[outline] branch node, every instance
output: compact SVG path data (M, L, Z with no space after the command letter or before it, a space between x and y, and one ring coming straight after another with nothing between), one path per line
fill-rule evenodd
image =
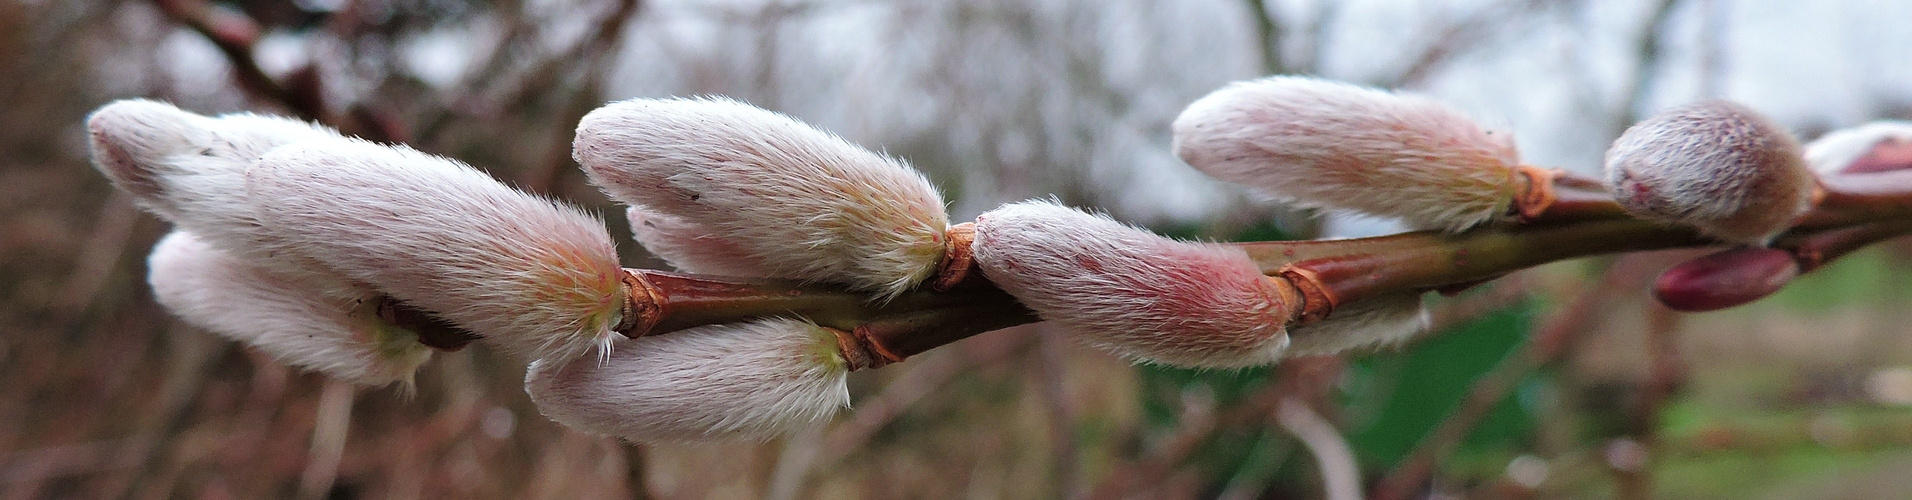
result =
M975 223L965 222L948 227L945 234L945 251L942 259L938 265L932 286L935 291L947 291L964 281L976 266L971 248L975 234Z
M872 368L878 368L903 360L904 356L899 356L887 349L873 334L867 325L860 325L850 332L828 327L820 327L835 335L838 349L851 371Z
M860 344L865 350L874 355L872 360L875 364L871 367L879 367L894 363L903 361L905 357L892 352L874 333L868 324L856 327L853 332Z
M1526 165L1520 165L1515 168L1515 172L1524 178L1526 182L1520 193L1515 197L1514 204L1516 213L1523 222L1532 220L1537 218L1553 205L1557 198L1554 185L1555 178L1560 176L1561 172L1556 169L1547 169Z
M642 276L639 271L627 268L621 270L620 276L625 292L626 300L621 312L621 319L613 330L629 338L642 337L651 331L663 317L665 307L668 303L668 296Z
M1300 325L1317 322L1328 317L1339 303L1332 289L1328 288L1315 271L1290 264L1277 271L1277 275L1291 284L1299 293L1302 299L1299 314L1295 316L1294 324Z

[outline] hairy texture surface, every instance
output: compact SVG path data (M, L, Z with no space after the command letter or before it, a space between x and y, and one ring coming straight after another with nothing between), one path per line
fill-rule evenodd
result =
M1695 227L1705 234L1728 242L1763 244L1784 230L1793 219L1809 210L1816 179L1805 163L1798 142L1785 130L1750 108L1727 101L1706 101L1662 112L1628 128L1607 151L1605 166L1609 184L1614 186L1616 199L1627 211L1641 217Z
M693 273L753 277L764 277L776 274L762 266L760 259L754 258L733 239L727 238L712 228L640 206L628 207L626 213L635 240L650 252L681 271Z
M544 416L578 430L641 442L731 438L761 438L826 420L850 402L846 382L847 366L838 353L834 334L803 320L767 319L752 322L704 326L670 334L618 340L608 359L537 360L528 371L525 388Z
M145 100L121 100L96 110L87 121L95 166L148 211L225 250L259 262L283 266L282 272L309 272L325 274L265 233L245 190L245 170L272 148L304 140L344 140L335 131L292 119L239 113L213 118L183 111L169 104Z
M1030 201L1003 206L978 217L973 248L976 260L988 278L1049 321L1056 322L1079 339L1132 359L1187 367L1239 367L1273 363L1283 357L1290 341L1284 330L1289 310L1246 254L1228 246L1178 241L1050 202Z
M573 154L594 183L615 199L719 233L752 260L723 266L770 270L768 276L835 282L893 297L930 276L942 255L947 218L940 195L922 175L901 162L867 150L791 118L726 98L700 99L636 99L609 104L584 116L577 131Z
M160 304L190 324L259 349L285 363L362 385L382 385L400 381L408 385L416 369L430 358L432 350L416 341L416 334L380 320L371 301L378 293L350 283L283 274L216 248L183 231L174 231L156 245L149 259L149 281Z
M1459 111L1431 99L1306 77L1272 77L1230 84L1190 104L1172 124L1175 153L1189 165L1216 178L1243 184L1300 206L1343 209L1400 218L1417 227L1462 230L1507 214L1517 193L1515 179L1518 156L1510 134L1486 131Z
M326 266L478 334L488 342L529 359L570 357L610 343L625 297L613 243L597 219L578 210L511 189L465 164L419 152L352 140L301 143L276 149L259 160L247 174L247 188L255 199L272 201L258 206L258 213L273 235Z
M1871 122L1860 126L1830 132L1804 146L1804 155L1811 168L1822 175L1845 173L1871 173L1912 168L1912 122L1887 120Z
M1337 307L1329 317L1317 323L1289 327L1288 333L1292 340L1287 356L1305 356L1335 354L1354 349L1382 348L1403 342L1422 332L1426 327L1428 321L1419 292L1410 292L1373 298Z

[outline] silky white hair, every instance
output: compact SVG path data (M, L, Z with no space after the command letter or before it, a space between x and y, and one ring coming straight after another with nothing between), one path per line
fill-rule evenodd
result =
M462 163L400 147L389 147L356 140L307 141L275 149L260 159L247 174L248 195L259 201L258 215L272 234L328 267L482 336L487 342L528 359L572 357L596 348L608 348L626 298L613 243L599 220L572 207L517 191Z
M973 247L975 258L988 278L1048 321L1055 322L1080 340L1131 359L1186 367L1241 367L1273 363L1285 356L1291 340L1285 330L1290 304L1283 303L1250 258L1239 249L1223 245L1178 241L1052 202L1036 200L1006 205L978 216Z
M758 439L827 420L850 402L846 383L847 365L838 352L834 334L806 321L794 319L763 319L749 322L703 326L668 334L618 340L608 359L541 359L532 364L526 377L526 390L545 417L580 431L642 442L733 438Z
M680 217L638 206L627 207L626 216L636 241L651 253L679 270L692 273L750 277L766 277L774 274L734 240L707 226L688 221Z
M1308 77L1278 76L1232 83L1190 104L1172 123L1173 149L1184 162L1211 176L1250 187L1302 207L1343 209L1403 219L1415 227L1459 231L1507 215L1517 192L1515 168L1519 161L1511 134L1486 131L1460 111L1432 99Z
M274 148L303 140L344 140L336 131L295 119L239 113L212 118L188 112L162 102L135 99L116 101L93 112L87 120L94 165L122 190L132 195L140 206L215 246L251 260L274 265L283 273L331 274L265 233L245 190L245 171L260 157Z
M1608 182L1615 190L1615 198L1627 211L1639 217L1690 226L1711 237L1734 243L1764 244L1786 229L1792 220L1810 210L1817 178L1804 162L1800 146L1790 133L1754 110L1729 101L1715 100L1696 103L1659 113L1628 128L1607 151L1605 165Z
M1912 122L1891 120L1869 122L1859 126L1832 131L1805 145L1804 157L1813 170L1822 175L1836 174L1847 170L1852 164L1871 153L1882 143L1912 144Z
M1293 357L1334 354L1356 349L1388 347L1402 343L1424 331L1427 326L1427 315L1422 304L1422 292L1404 292L1367 299L1336 307L1330 316L1317 322L1288 327L1288 335L1292 339L1287 356Z
M175 230L159 242L148 259L149 281L158 302L187 323L261 350L284 363L362 385L382 385L398 382L408 386L417 368L431 357L431 349L418 342L416 334L379 319L373 301L378 292L351 283L280 273L273 267L242 259L204 242L188 232Z
M693 99L636 99L612 103L585 115L577 130L573 154L592 180L611 197L655 215L666 215L712 232L749 257L750 261L711 266L711 256L701 256L702 267L763 269L768 276L835 282L893 297L932 275L943 253L943 233L948 223L942 198L925 177L899 160L877 154L792 118L726 98ZM681 253L670 261L698 264Z

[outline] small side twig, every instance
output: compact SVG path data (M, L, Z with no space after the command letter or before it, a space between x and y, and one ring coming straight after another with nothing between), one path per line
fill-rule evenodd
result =
M1297 437L1315 456L1326 491L1326 498L1330 500L1358 500L1362 497L1359 471L1351 447L1336 428L1301 399L1292 396L1282 398L1276 405L1275 419L1284 429Z

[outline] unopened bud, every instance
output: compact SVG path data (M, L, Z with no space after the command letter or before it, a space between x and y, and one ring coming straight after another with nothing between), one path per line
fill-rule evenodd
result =
M147 210L219 248L259 262L272 264L286 272L306 272L324 274L265 234L245 190L245 171L261 156L275 147L306 140L344 140L335 131L293 119L247 114L233 114L214 118L183 111L169 104L145 100L120 100L105 106L90 115L87 122L95 166Z
M930 277L944 251L943 234L948 222L940 195L922 175L899 161L862 148L786 116L724 98L705 99L637 99L613 103L587 114L578 128L573 154L595 184L619 201L715 231L752 260L724 267L750 267L773 271L767 276L836 282L893 297Z
M708 325L671 334L617 340L607 358L542 359L532 364L526 377L526 390L545 417L581 431L641 442L733 438L762 438L827 420L850 402L845 378L849 370L839 352L835 332L798 319L767 319L743 323Z
M652 254L683 272L731 276L761 277L773 275L772 271L761 267L762 261L753 257L734 240L709 227L687 221L679 217L638 206L628 207L626 213L635 240Z
M1521 190L1517 178L1518 155L1510 134L1487 131L1454 108L1428 98L1306 77L1272 77L1233 83L1190 104L1172 124L1175 153L1189 165L1216 178L1239 183L1304 207L1344 209L1403 219L1416 227L1461 230L1507 215Z
M418 342L416 334L381 320L377 314L374 291L344 282L276 272L273 268L233 256L183 231L175 231L156 245L149 259L149 281L158 302L188 323L261 350L284 363L359 384L376 385L410 381L417 368L431 357L431 349Z
M986 277L1046 319L1054 322L1084 341L1132 359L1188 367L1236 367L1269 364L1282 358L1291 340L1284 330L1292 306L1242 250L1222 245L1179 241L1050 202L1030 201L1003 206L978 217L972 250Z
M1773 294L1800 274L1802 268L1791 251L1759 247L1740 247L1708 255L1679 264L1663 272L1655 282L1654 295L1663 304L1673 310L1691 312L1711 311L1743 305Z
M461 163L403 148L388 147L356 140L299 143L277 149L260 159L246 176L250 196L261 201L258 215L271 234L329 268L484 337L486 341L527 358L565 358L608 345L620 320L626 297L613 244L599 220L574 208L516 191Z
M1805 165L1799 145L1789 132L1755 111L1730 101L1705 101L1664 112L1629 127L1606 153L1606 171L1617 200L1629 212L1640 217L1690 226L1711 237L1734 243L1764 244L1787 228L1792 220L1810 210L1816 182L1813 174Z
M1358 301L1336 307L1331 315L1321 321L1288 327L1288 336L1292 339L1286 356L1293 357L1337 354L1350 350L1386 347L1403 342L1422 332L1427 326L1427 316L1422 304L1420 292L1406 292Z
M1883 172L1912 168L1912 121L1874 121L1857 127L1832 131L1809 143L1804 148L1804 155L1809 165L1821 175Z

